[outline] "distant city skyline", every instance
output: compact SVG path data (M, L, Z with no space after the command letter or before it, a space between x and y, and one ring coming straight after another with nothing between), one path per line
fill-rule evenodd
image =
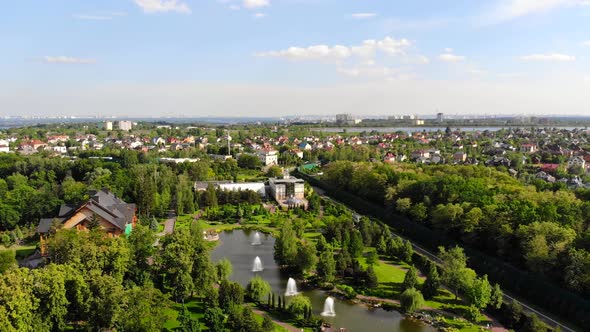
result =
M378 116L409 114L434 117L437 112L453 115L590 115L590 0L496 0L474 1L419 0L413 1L375 0L119 0L83 1L53 0L44 1L22 0L5 5L0 24L0 40L4 41L0 65L0 116L35 116L202 117L272 117L306 115L326 116L341 113Z

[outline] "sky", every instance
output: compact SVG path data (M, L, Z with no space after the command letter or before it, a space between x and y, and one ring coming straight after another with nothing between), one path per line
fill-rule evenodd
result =
M366 116L412 114L432 116L437 112L453 115L590 115L590 0L215 0L18 0L5 3L0 18L0 116L55 115L138 117L218 117L328 115L347 113Z

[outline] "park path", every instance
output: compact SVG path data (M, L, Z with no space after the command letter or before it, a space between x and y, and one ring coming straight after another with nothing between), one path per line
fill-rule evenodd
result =
M293 332L300 332L301 330L290 325L284 322L277 320L271 316L269 315L268 315L272 320L274 323L284 328L288 331ZM254 308L252 308L253 312L258 315L262 316L267 315L267 313L258 309Z
M167 235L172 234L174 230L177 216L176 216L175 212L169 210L167 218L168 217L164 223L164 228L163 232L157 233L158 237L161 237ZM160 242L159 241L158 239L156 243Z

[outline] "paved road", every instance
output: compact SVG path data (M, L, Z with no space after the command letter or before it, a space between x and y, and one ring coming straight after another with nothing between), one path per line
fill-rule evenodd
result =
M168 218L165 222L164 224L164 228L163 232L159 233L158 232L158 236L162 236L167 235L173 233L175 227L176 219L177 218L175 213L171 211L168 214Z
M531 313L535 313L541 319L546 323L551 326L555 327L559 326L563 331L570 332L577 332L573 329L568 327L545 314L539 311L527 304L504 292L504 302L513 301L519 303L523 308L525 312ZM416 244L410 240L415 251L421 254L438 263L442 262L435 254L427 250ZM335 202L335 200L328 196L326 194L325 190L314 186L312 188L322 197ZM359 213L347 206L351 210L358 214ZM344 204L339 202L337 203Z

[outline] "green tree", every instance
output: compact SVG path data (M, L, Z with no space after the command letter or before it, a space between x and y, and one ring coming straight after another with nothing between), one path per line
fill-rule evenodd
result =
M149 263L149 259L153 257L155 250L154 244L156 240L156 236L151 229L143 225L137 224L131 233L128 239L132 257L130 264L129 271L132 279L138 284L143 284L146 280L150 280L151 278L152 265Z
M248 154L241 154L237 161L240 168L254 169L258 168L262 166L260 159L257 156Z
M231 308L228 318L227 322L227 326L230 331L243 332L260 332L260 325L255 318L254 314L250 307L241 307L237 306Z
M478 278L474 278L470 285L465 291L466 298L469 303L480 310L485 309L490 301L492 292L492 288L487 279L487 275L482 276L484 277Z
M218 205L218 200L216 190L214 186L210 183L207 188L205 193L204 200L204 205L208 207L217 207Z
M438 294L438 290L441 286L441 282L436 265L432 263L430 265L427 277L422 287L422 291L424 298L429 300L433 298Z
M293 266L296 264L296 260L298 249L298 239L297 239L290 220L286 220L282 225L280 233L275 242L274 247L274 257L277 262L281 265L286 266Z
M535 313L532 313L532 314L525 316L525 321L523 325L522 330L524 332L545 332L548 330L546 325L541 321Z
M314 269L318 261L317 254L314 243L312 242L305 242L299 246L297 250L296 263L297 270L303 273Z
M108 275L94 275L89 281L89 286L91 293L90 307L92 308L89 313L88 323L96 329L111 329L121 317L123 309L124 291L120 283L114 278Z
M267 177L272 178L276 178L282 176L282 172L283 174L281 167L274 165L270 167L269 167L265 175Z
M271 292L270 284L263 279L258 275L257 275L251 279L247 285L246 289L246 293L249 298L255 302L259 303L261 299Z
M443 247L439 247L439 257L443 263L441 264L442 270L442 279L445 284L453 290L457 299L458 296L458 291L470 283L475 273L470 269L466 268L467 259L462 248L457 246L447 250Z
M223 312L220 308L214 307L210 307L205 310L204 315L204 321L207 326L211 332L223 332L223 324L225 318Z
M502 305L503 301L503 293L501 289L499 284L496 283L493 287L491 291L491 295L489 304L494 308L496 309L500 309Z
M411 266L406 273L402 284L402 291L404 291L411 288L415 288L418 285L419 281L417 273L417 271L414 266Z
M377 253L375 249L370 249L366 254L366 262L367 264L372 266L374 265L378 265L379 258Z
M221 282L219 289L219 302L220 306L225 312L229 312L230 308L235 305L241 305L244 301L244 290L241 285L235 282L225 280Z
M318 238L317 245L316 243L316 248L319 253L321 253L327 250L328 250L328 245L324 236L322 235L324 234L320 234L320 235Z
M378 285L378 279L375 271L373 267L374 266L368 266L367 270L366 271L366 285L367 287L372 289L377 287Z
M192 241L189 231L185 229L178 229L171 234L167 235L162 238L162 249L158 258L161 273L163 277L165 286L171 289L173 298L177 301L184 300L190 296L194 288L193 278L192 274L195 255L194 247Z
M294 317L299 318L303 318L304 314L308 312L308 311L312 306L311 304L311 300L307 297L303 295L297 295L293 297L292 297L289 304L288 309L288 310Z
M125 330L132 331L160 331L167 319L169 319L167 312L170 307L170 301L166 295L162 294L160 290L156 289L149 283L141 287L135 286L125 292L125 310L121 310L120 326ZM184 331L194 331L184 329L184 325L182 325Z
M407 263L411 263L412 261L413 251L413 247L410 241L406 240L404 242L403 240L403 245L400 249L400 251L399 258L405 262Z
M351 233L350 237L350 241L348 246L348 250L352 257L356 258L361 256L364 250L364 245L362 237L359 231L355 230Z
M227 259L224 258L219 261L216 265L217 276L218 280L228 280L230 275L232 274L232 270L233 270L231 262Z
M319 278L324 282L333 282L335 278L336 268L336 263L334 259L334 254L331 250L327 250L322 252L319 258L317 266L317 273Z
M517 327L520 323L523 315L523 311L522 307L519 303L515 301L511 301L506 304L504 308L504 317L506 317L506 319L508 327L512 327L513 328Z
M15 251L13 250L0 250L0 274L4 273L7 270L11 267L15 266L16 264Z
M66 318L68 302L66 295L66 277L64 269L60 265L51 264L41 269L36 269L32 271L32 276L34 281L33 292L34 296L39 302L38 315L43 318L44 324L51 330L63 330L66 326Z
M264 315L264 317L261 326L261 331L264 332L271 332L275 331L275 327L273 322L271 318L268 315Z
M423 306L424 302L423 296L419 291L413 288L409 288L404 291L400 296L400 307L402 311L407 313L411 313L419 309Z
M31 276L31 270L21 268L9 270L0 275L0 327L9 331L33 331L33 324L36 318L35 313L40 303L33 294L33 279Z

